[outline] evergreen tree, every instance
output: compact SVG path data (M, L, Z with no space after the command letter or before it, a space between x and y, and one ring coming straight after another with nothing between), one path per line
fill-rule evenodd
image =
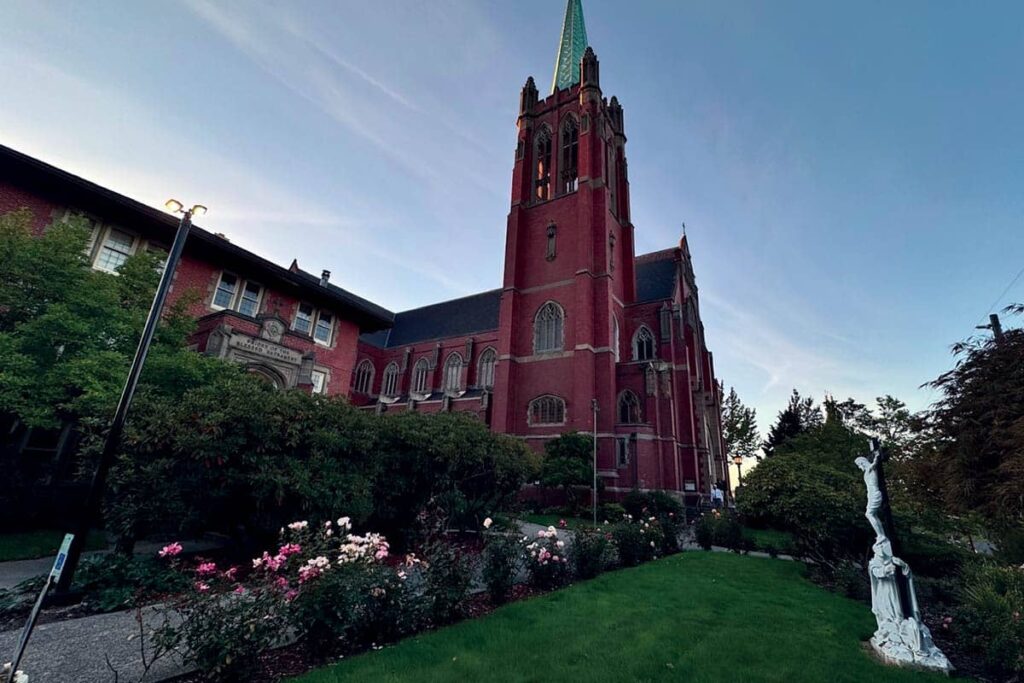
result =
M760 437L756 422L756 411L742 403L735 389L732 387L722 406L722 425L726 451L729 456L739 455L745 458L754 456L760 445Z
M779 413L778 417L762 447L766 456L774 455L777 448L789 440L810 428L823 424L823 417L821 411L810 397L805 398L800 395L797 389L793 389L788 406Z

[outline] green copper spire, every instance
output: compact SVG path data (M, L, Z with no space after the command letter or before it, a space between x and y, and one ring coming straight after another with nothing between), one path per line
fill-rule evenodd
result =
M557 55L552 86L552 94L560 89L568 88L580 82L580 63L588 44L582 9L582 0L568 0L561 34L561 38Z

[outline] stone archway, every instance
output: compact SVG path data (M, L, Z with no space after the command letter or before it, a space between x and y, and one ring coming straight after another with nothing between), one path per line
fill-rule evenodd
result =
M270 384L276 389L288 388L288 383L284 376L275 369L266 365L253 363L246 365L246 370L262 379Z

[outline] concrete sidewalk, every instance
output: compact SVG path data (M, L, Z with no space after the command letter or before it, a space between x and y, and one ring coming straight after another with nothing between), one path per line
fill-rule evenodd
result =
M4 562L0 562L0 589L10 589L22 582L48 573L52 567L55 557L45 557L36 559ZM203 539L181 541L185 552L190 553L209 551L221 547L220 543ZM136 544L134 554L138 556L156 556L159 550L171 541L141 541ZM109 550L83 552L83 558L97 557L107 554Z

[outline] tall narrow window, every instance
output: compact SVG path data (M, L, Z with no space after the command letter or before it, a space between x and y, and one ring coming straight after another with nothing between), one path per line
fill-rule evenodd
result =
M627 390L620 395L618 403L618 422L624 424L635 424L641 422L640 413L640 405L638 397L631 391Z
M606 182L608 186L609 196L608 200L610 209L614 215L618 215L617 192L618 187L617 172L617 151L612 141L609 141L606 146Z
M247 281L242 291L238 306L238 311L246 316L254 317L258 314L262 292L262 286Z
M536 315L534 325L534 353L543 353L559 351L563 349L563 322L564 314L562 308L554 302L549 302L543 305Z
M477 379L477 383L480 388L487 389L492 389L494 385L495 368L497 355L493 348L487 348L481 355L478 361Z
M565 420L565 403L563 399L556 396L546 395L537 398L530 402L528 412L528 421L531 426L546 425L555 425L564 424Z
M616 441L616 464L617 468L623 468L628 466L630 457L630 440L627 438L618 438Z
M535 161L536 165L535 176L535 198L539 201L550 199L552 147L551 132L544 127L537 134L535 145Z
M102 270L114 273L126 262L131 254L135 239L133 235L116 229L111 228L103 242L95 263L96 268Z
M293 323L293 329L298 332L309 335L312 329L315 310L311 304L300 303L297 309Z
M613 314L612 319L612 338L611 342L614 361L616 363L620 362L620 328L617 319Z
M324 311L320 311L317 320L314 332L314 340L319 343L326 345L330 345L332 339L333 329L333 314Z
M391 362L386 366L383 376L381 391L382 396L393 397L398 395L398 385L399 367L397 363Z
M633 344L633 360L651 360L655 358L655 339L653 334L649 328L645 326L641 326L634 335Z
M374 370L372 361L365 359L359 363L353 376L353 388L356 393L368 394L372 393Z
M429 364L425 358L421 358L414 366L412 391L419 394L424 394L429 393Z
M228 273L223 273L218 284L213 301L213 307L223 309L231 308L233 304L238 285L238 278Z
M546 260L550 261L555 259L556 255L556 236L557 228L556 223L552 222L548 226L547 233Z
M324 371L313 370L311 374L311 381L313 386L312 390L314 394L325 394L327 389L327 375Z
M570 115L563 125L561 135L560 178L559 194L566 194L576 190L578 181L578 151L579 131L575 121Z
M444 378L443 388L446 393L457 393L461 391L462 387L462 380L461 380L463 361L461 356L457 353L452 353L445 361L443 374Z

